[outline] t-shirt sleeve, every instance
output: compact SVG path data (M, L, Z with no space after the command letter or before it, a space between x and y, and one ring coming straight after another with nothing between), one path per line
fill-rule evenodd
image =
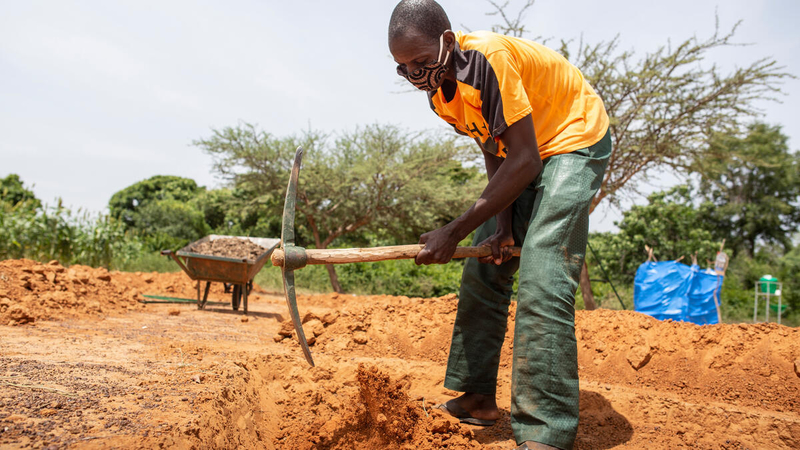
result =
M481 89L482 114L486 123L490 126L492 136L496 139L511 125L532 112L532 108L525 89L517 62L508 51L502 50L493 52L487 56L487 63L485 67L483 89Z

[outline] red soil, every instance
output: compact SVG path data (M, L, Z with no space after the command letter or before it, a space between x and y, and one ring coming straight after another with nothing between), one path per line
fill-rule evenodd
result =
M514 447L509 420L510 338L501 357L498 398L502 418L491 428L462 425L433 407L458 393L443 389L442 382L457 299L453 295L429 299L383 296L315 295L298 298L317 367L309 368L292 333L283 297L255 288L247 318L222 306L199 311L194 305L141 304L141 293L194 298L196 285L183 274L110 273L105 270L19 260L0 263L0 448L232 448L327 449L509 449ZM581 383L581 417L576 448L800 448L800 331L768 323L705 326L659 321L632 311L579 311L576 319ZM211 288L211 301L230 301L218 283ZM513 306L507 334L513 333Z

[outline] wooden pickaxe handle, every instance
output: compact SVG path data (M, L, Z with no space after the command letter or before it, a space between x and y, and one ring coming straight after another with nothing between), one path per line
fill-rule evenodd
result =
M307 264L339 264L363 262L372 262L401 259L413 259L426 246L422 244L392 246L365 248L335 249L306 249ZM479 247L457 247L453 259L472 257L483 257L492 255L491 247L483 246ZM279 248L274 250L271 259L273 265L282 267L284 263L284 250ZM510 247L514 256L520 256L521 247Z

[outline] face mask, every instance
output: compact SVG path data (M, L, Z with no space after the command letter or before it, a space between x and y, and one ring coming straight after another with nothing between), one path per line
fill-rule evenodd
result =
M443 60L441 59L444 48L443 45L443 33L440 37L440 47L437 60L431 62L409 74L405 72L398 66L398 74L402 76L419 89L425 91L432 91L438 88L447 69L446 65L448 61L450 52L448 50Z

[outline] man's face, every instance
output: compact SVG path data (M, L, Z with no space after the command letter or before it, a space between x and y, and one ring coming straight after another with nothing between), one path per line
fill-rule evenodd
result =
M403 35L395 38L389 42L389 49L398 65L397 70L399 74L410 74L430 63L438 60L440 53L440 43L438 39L434 40L429 38L414 30L410 30ZM446 32L444 47L442 54L444 54L452 43L447 40L453 41L452 32Z

